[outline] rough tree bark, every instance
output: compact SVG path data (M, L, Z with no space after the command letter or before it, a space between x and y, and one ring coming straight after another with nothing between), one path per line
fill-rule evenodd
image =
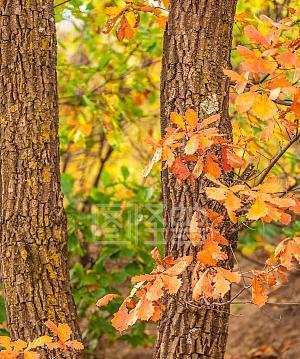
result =
M228 139L232 140L232 131L230 119L228 113L228 97L229 81L224 75L222 70L229 67L232 37L232 30L237 0L172 0L171 4L170 13L164 41L163 65L161 81L161 120L162 134L166 127L170 125L169 117L172 111L182 114L189 108L193 108L200 114L200 118L206 118L213 114L219 113L221 117L219 124L219 129ZM189 359L206 358L223 359L225 351L228 329L229 306L212 309L199 309L191 306L186 302L191 301L191 270L183 276L183 285L178 295L166 297L166 310L159 324L159 332L154 354L154 359ZM180 256L195 254L195 250L191 245L187 234L189 224L194 208L216 208L215 204L207 202L203 190L208 183L204 178L200 178L192 185L188 183L178 184L174 176L165 169L162 174L164 210L164 234L166 245L166 255ZM225 222L221 233L226 233L230 222ZM222 179L229 184L232 176L228 175Z
M60 185L58 123L57 83L56 76L56 38L53 0L0 0L0 151L0 245L1 275L8 318L8 324L12 338L17 339L32 340L45 332L44 320L50 319L57 323L68 323L73 330L75 338L80 338L75 307L71 294L67 258L66 219ZM82 354L67 353L58 357L80 358ZM48 358L57 357L57 353L43 353Z

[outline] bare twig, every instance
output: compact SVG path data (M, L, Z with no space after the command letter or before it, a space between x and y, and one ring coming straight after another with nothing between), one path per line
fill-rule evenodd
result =
M71 1L72 0L65 0L67 1L63 1L63 2L58 4L53 7L55 8L61 6Z
M256 185L257 186L263 183L264 180L275 165L280 159L294 143L298 141L300 137L300 135L298 132L293 139L283 148L282 149L271 161L268 167L263 171L263 175L260 178Z

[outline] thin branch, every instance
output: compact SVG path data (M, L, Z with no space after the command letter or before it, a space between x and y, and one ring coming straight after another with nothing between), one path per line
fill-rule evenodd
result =
M71 1L72 0L67 0L54 6L54 8L61 6Z
M263 183L264 180L275 165L280 159L288 150L293 144L299 140L300 136L299 132L298 134L295 135L295 136L278 154L278 155L274 157L267 168L265 169L263 174L259 180L256 185L257 186Z
M281 302L277 303L271 302L266 302L265 305L278 306L300 306L300 302ZM254 305L254 303L250 301L242 301L240 302L233 302L230 304L250 304Z

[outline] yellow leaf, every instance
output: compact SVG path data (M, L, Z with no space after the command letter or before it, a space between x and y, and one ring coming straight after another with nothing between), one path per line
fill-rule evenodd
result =
M257 220L267 215L268 211L268 207L266 203L263 200L257 199L256 200L252 206L251 207L247 214L247 219L252 220Z
M104 10L105 14L107 15L114 16L120 13L123 9L122 7L116 6L114 7L106 7Z
M225 200L227 195L227 189L222 187L207 187L205 190L206 194L208 197L208 198L219 201Z
M57 335L61 342L65 342L69 340L71 335L72 331L69 325L67 324L59 324L58 327Z
M53 339L49 336L45 335L45 336L38 337L38 338L29 343L28 348L27 346L26 351L29 351L38 347L39 347L46 345L44 344L51 343Z
M202 174L204 165L203 160L202 158L199 158L193 170L192 174L194 178L197 178Z
M164 5L165 9L168 9L170 5L169 0L162 0Z
M134 28L136 24L136 18L134 13L133 12L129 12L126 14L126 18L131 28Z
M224 205L228 210L235 211L240 208L241 208L242 203L239 197L238 197L230 191L228 191L227 194L227 196L224 202Z
M267 95L263 94L265 95L257 95L255 99L254 103L251 109L252 113L260 119L265 120L267 120L273 117L277 114L277 108L273 101L270 100Z
M21 351L27 347L27 343L25 341L18 339L18 340L11 343L15 350L17 351Z
M185 124L183 118L178 113L172 112L170 116L170 119L172 123L176 124L176 125L184 130L185 130Z
M11 350L11 341L10 337L6 336L0 336L0 346L4 347L7 350Z
M193 110L192 109L188 109L185 114L185 118L188 125L189 125L189 129L194 130L197 126L198 121L198 117L197 113Z
M28 351L29 352L24 352L24 359L39 359L40 357L41 356L37 353L36 352Z

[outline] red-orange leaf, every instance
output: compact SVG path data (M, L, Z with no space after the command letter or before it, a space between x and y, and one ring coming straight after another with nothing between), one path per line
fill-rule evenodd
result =
M173 164L170 169L177 179L181 180L185 180L186 179L190 176L190 172L188 168L183 162L180 158L176 157L176 158Z

